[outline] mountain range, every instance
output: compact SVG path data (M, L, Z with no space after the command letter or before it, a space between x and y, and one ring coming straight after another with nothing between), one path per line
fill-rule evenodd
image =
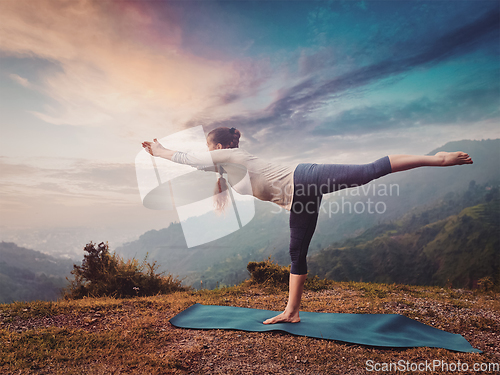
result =
M476 288L479 281L489 277L491 281L500 285L500 190L496 187L471 183L469 189L463 194L449 194L446 198L424 210L420 210L405 215L402 219L374 226L358 237L328 247L310 257L309 266L310 272L320 277L338 281L356 281L421 285L436 285L463 288Z
M49 256L38 251L33 250L18 246L14 243L1 241L0 244L0 303L10 303L14 301L49 300L57 300L61 295L61 288L65 287L67 283L66 277L70 276L70 272L74 266L71 260Z

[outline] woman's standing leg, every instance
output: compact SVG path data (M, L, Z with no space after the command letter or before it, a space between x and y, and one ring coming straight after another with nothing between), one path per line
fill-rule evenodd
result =
M287 305L284 312L263 322L265 324L272 324L282 322L287 322L296 323L300 321L299 312L301 298L305 281L307 277L307 266L306 259L309 245L315 230L319 213L322 197L318 192L316 184L307 181L306 176L316 176L318 165L314 164L303 164L298 167L294 174L294 196L289 220L290 228L290 245L291 269L289 283L289 297Z
M322 194L365 184L376 178L383 176L391 172L391 167L388 156L373 163L362 165L323 164L299 164L294 173L294 194L290 218L290 245L291 267L288 302L284 312L272 318L266 320L263 324L271 324L283 322L300 323L299 311L304 283L307 277L307 266L306 259L309 245L315 230L321 204Z
M287 305L284 312L263 322L265 324L272 324L282 322L286 322L295 323L300 322L299 314L301 298L305 281L307 277L307 266L306 259L309 246L316 227L322 196L316 196L314 197L295 197L290 214L290 245L291 267L289 282L289 296Z
M284 312L264 322L264 324L272 324L282 322L290 322L295 323L300 321L299 313L300 301L304 284L307 277L307 267L306 258L309 245L315 230L323 194L351 187L362 185L391 172L391 166L388 156L371 163L363 165L321 164L300 164L296 169L294 175L294 194L292 208L290 215L290 245L291 267L289 290L289 299Z

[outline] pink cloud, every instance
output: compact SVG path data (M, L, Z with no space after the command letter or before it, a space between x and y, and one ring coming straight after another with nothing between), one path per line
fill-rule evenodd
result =
M221 97L230 97L235 85L240 82L251 90L253 84L244 75L239 64L233 62L199 57L182 49L182 31L172 12L162 12L162 19L151 9L138 2L120 2L41 0L35 3L30 1L0 1L0 10L3 20L0 26L0 50L15 57L36 57L49 60L59 65L62 69L41 72L37 89L56 101L58 105L34 113L45 121L56 124L85 125L100 125L114 122L126 127L137 126L138 121L168 124L179 127L205 108L221 104Z

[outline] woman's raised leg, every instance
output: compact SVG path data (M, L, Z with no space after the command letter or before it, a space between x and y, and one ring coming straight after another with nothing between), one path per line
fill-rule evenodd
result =
M434 155L425 155L421 156L417 155L389 155L389 159L391 164L392 172L397 172L425 166L449 166L467 164L473 164L472 160L468 154L460 151L458 152L439 152Z

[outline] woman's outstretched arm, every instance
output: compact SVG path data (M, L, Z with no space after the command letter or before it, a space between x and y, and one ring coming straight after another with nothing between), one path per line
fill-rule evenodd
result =
M391 165L392 172L397 172L425 166L449 166L467 164L472 164L473 162L470 156L466 153L458 151L460 152L439 152L434 155L416 156L418 155L389 155L389 158Z
M143 141L142 145L148 153L149 153L153 156L161 157L167 159L172 160L173 155L177 152L176 151L167 149L160 144L156 138L155 138L153 142Z

